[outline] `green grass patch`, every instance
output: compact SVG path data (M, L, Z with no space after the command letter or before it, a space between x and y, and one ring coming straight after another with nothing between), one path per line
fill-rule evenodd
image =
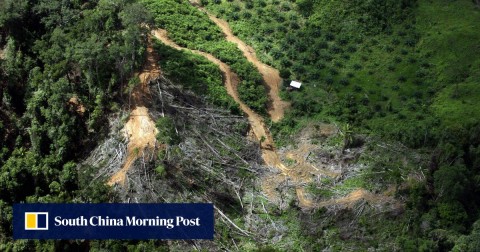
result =
M359 175L352 177L345 180L340 184L337 185L332 188L332 190L337 192L341 195L346 195L356 189L358 189L362 188L367 190L371 190L372 188L368 182L360 175Z
M418 29L422 34L422 38L419 44L421 50L431 54L431 59L435 66L435 79L436 87L439 91L432 106L434 114L440 118L445 125L464 125L478 120L480 113L478 108L480 104L480 58L480 48L477 43L480 39L480 32L478 32L478 25L480 21L480 10L470 1L439 1L433 2L421 1L417 11Z
M203 57L184 50L180 51L165 45L157 41L154 45L154 47L161 59L159 63L165 75L177 83L181 84L186 88L200 95L205 96L210 103L226 108L237 114L240 112L238 105L228 94L223 84L222 74L218 67Z

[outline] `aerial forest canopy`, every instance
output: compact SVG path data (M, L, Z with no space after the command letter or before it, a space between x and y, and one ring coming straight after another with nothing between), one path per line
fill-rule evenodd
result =
M67 250L112 250L119 251L185 249L267 251L365 250L400 251L480 251L480 87L480 4L478 0L203 0L199 1L173 0L0 0L0 251ZM191 201L209 200L225 210L218 217L215 240L202 243L179 241L40 241L12 240L12 204L24 202L131 202L128 193L108 184L103 169L114 154L102 152L102 162L85 165L94 152L112 142L125 145L123 139L111 137L128 119L134 91L141 81L138 76L151 53L153 49L163 80L154 82L148 103L159 133L155 135L161 146L144 172L154 180L144 192L164 191L167 200L180 195ZM276 145L268 147L280 154L285 164L302 168L311 160L327 160L326 168L339 167L339 176L317 176L297 187L289 185L294 180L278 183L278 188L265 188L262 183L279 175L268 168L260 154L267 136L255 141L241 108L225 89L226 74L216 65L195 51L207 53L227 65L238 78L238 98L258 114ZM269 89L261 72L209 17L206 12L226 22L236 36L252 48L260 60L278 70L282 79L280 96L291 104L279 122L269 119ZM329 208L325 202L352 200L353 192L368 192L371 199L393 199L396 207L388 211L366 199L343 208ZM156 39L151 32L157 29L167 30L169 38L184 50L177 50ZM297 195L324 203L307 209L300 204ZM268 200L266 189L280 195L280 204ZM286 153L292 150L301 150L305 163ZM302 82L302 87L294 90L288 87L291 80Z
M2 47L0 93L2 98L0 114L0 140L1 144L0 159L1 170L0 175L0 238L5 245L5 239L11 239L12 204L22 202L68 202L75 198L83 202L101 202L109 200L109 190L102 182L97 185L90 185L90 174L79 175L76 170L76 162L101 139L108 127L107 116L119 108L119 101L128 95L127 85L135 70L143 63L147 31L140 24L150 22L148 13L142 5L132 1L8 1L0 1L0 43ZM11 247L0 248L4 250Z

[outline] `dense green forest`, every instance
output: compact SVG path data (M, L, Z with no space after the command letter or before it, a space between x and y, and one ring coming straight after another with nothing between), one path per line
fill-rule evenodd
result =
M172 184L169 193L179 187L195 195L216 195L211 201L224 206L239 227L246 227L244 216L255 214L257 223L273 223L272 230L258 229L257 237L249 237L234 232L225 225L218 223L216 240L206 246L218 250L283 251L314 251L323 249L337 251L479 251L480 247L480 74L480 8L478 1L464 0L382 0L359 1L337 0L201 0L201 4L210 12L227 21L237 36L253 47L260 59L278 69L286 87L290 80L300 80L304 85L297 91L282 90L282 97L293 104L282 121L268 124L279 148L295 144L296 138L305 127L320 122L338 124L344 137L326 139L343 150L365 144L365 153L358 161L366 167L361 177L347 178L344 183L323 179L321 188L312 183L310 193L319 198L327 198L337 191L361 187L379 194L393 186L395 198L405 203L402 213L367 212L358 214L345 208L338 216L331 216L325 207L305 212L292 200L286 210L264 200L256 181L260 176L251 164L258 161L236 154L249 149L257 153L257 146L244 144L239 138L247 134L246 123L227 122L234 136L224 141L235 147L205 158L220 162L233 153L243 162L242 169L230 170L235 162L218 164L215 170L250 186L248 200L260 199L261 204L248 213L240 197L222 187L217 196L208 183L220 185L222 180L196 170L179 176L172 171L177 157L185 165L199 165L180 153L180 143L207 141L196 132L190 136L185 122L174 121L179 111L158 120L159 140L171 146L173 158L168 159L160 154L152 172ZM229 65L242 81L238 88L241 99L250 107L266 117L268 97L261 75L234 44L226 41L221 31L207 16L185 0L92 0L56 1L4 0L0 5L0 251L86 250L111 251L168 251L170 243L163 241L34 241L12 240L12 204L20 202L109 202L122 201L116 191L105 183L106 178L96 179L99 167L78 166L109 134L109 120L128 110L129 94L144 61L150 27L166 29L170 37L181 46L210 53ZM242 113L223 87L221 71L206 59L187 52L174 50L154 40L153 47L159 56L162 74L187 91L175 91L176 100L196 100L183 92L193 92L204 103L230 113L222 116L236 118ZM169 137L183 123L184 138ZM197 178L206 178L199 188L185 182ZM181 248L192 249L192 243L179 243ZM422 174L421 179L413 178L413 174ZM205 199L192 196L189 200Z
M42 243L22 240L12 243L12 203L27 202L110 202L112 191L101 180L91 184L92 171L77 172L76 164L102 137L108 128L107 116L119 109L119 101L126 96L124 84L128 83L133 73L143 62L147 32L139 24L149 21L149 15L143 6L133 1L0 1L0 44L2 48L0 94L2 98L0 108L0 141L2 149L0 159L0 251L18 251L68 248L69 242L54 242ZM87 244L78 242L69 245L80 249ZM84 106L84 111L79 110L78 106Z

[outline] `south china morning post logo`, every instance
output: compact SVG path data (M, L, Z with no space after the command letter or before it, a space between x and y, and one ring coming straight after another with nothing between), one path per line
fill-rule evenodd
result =
M130 204L118 203L80 204L36 203L32 204L14 204L13 210L13 239L135 239L139 240L146 239L213 239L214 233L214 209L212 203L178 203Z
M156 216L153 218L140 218L136 216L126 216L123 218L113 218L109 216L93 216L89 217L81 216L74 218L64 218L61 216L54 216L54 226L58 227L60 226L67 227L86 226L97 227L118 227L122 226L155 227L164 227L168 229L172 229L176 227L185 226L196 226L198 227L202 225L199 217L191 219L187 219L181 216L177 216L174 218L163 218Z
M25 230L48 230L48 212L25 212L24 216L24 220L25 224L24 226Z

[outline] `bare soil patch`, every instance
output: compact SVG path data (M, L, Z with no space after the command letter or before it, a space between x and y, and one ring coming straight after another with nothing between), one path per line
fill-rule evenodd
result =
M154 51L149 40L149 45L147 49L147 53L145 65L143 71L139 74L140 84L135 87L134 88L131 94L132 105L133 109L126 124L122 130L126 139L128 139L127 153L127 157L123 167L112 176L107 184L111 185L118 184L124 186L125 184L127 173L132 166L133 163L140 157L144 156L146 151L154 151L156 144L156 136L158 132L154 122L150 116L146 105L151 94L148 85L150 81L160 77L160 71L157 64L158 56Z

